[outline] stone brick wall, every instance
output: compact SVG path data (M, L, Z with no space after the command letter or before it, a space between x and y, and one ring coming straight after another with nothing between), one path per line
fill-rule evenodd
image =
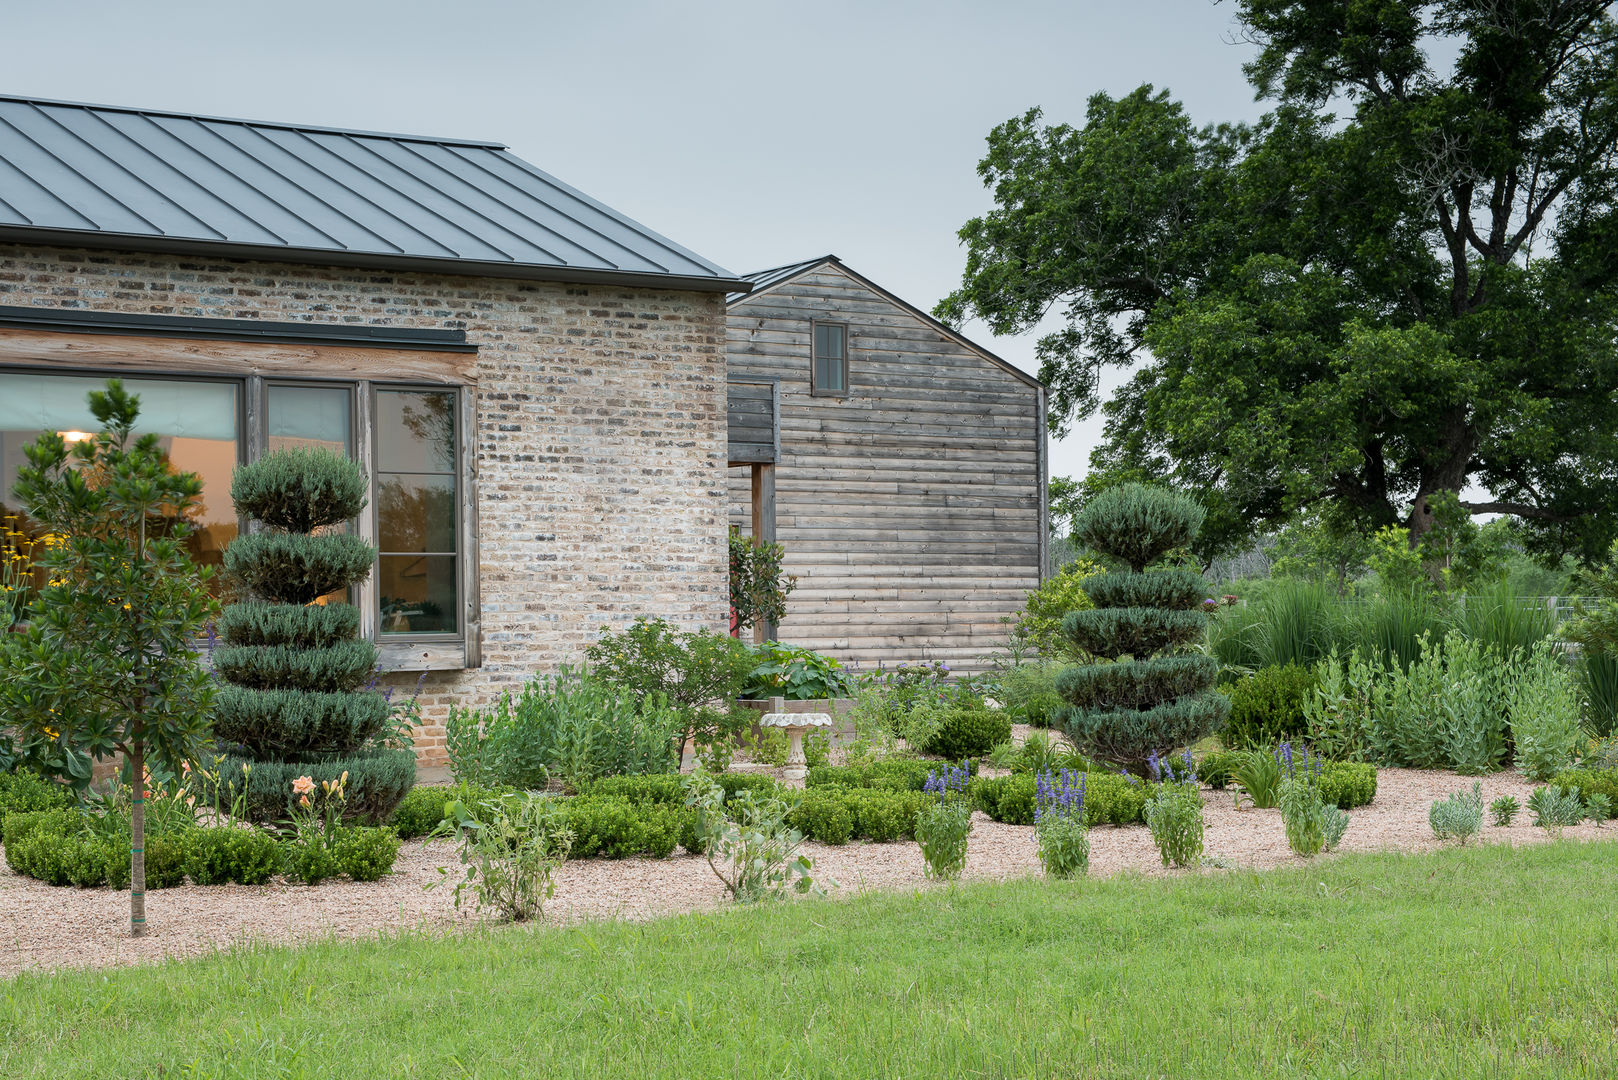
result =
M206 259L0 245L0 304L164 315L460 329L477 345L477 456L483 663L476 670L429 673L422 687L418 757L425 766L444 763L443 722L450 706L482 703L538 674L577 660L601 631L643 614L660 615L689 627L725 627L728 611L726 528L725 316L723 295ZM418 675L394 676L402 695L413 692Z

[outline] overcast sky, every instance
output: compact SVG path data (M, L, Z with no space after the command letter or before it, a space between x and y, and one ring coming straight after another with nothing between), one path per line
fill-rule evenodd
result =
M731 270L744 272L830 253L925 310L958 284L964 259L955 231L991 203L975 172L989 128L1037 104L1049 120L1082 123L1086 99L1098 90L1122 95L1145 81L1172 90L1198 122L1255 118L1260 111L1239 69L1251 50L1233 42L1232 5L1201 0L800 3L568 3L288 0L266 3L77 0L59 5L2 0L4 23L0 92L269 120L504 141L518 155ZM1081 474L1099 426L1092 422L1052 447L1052 475ZM1032 372L1034 336L997 339L970 325L968 335Z

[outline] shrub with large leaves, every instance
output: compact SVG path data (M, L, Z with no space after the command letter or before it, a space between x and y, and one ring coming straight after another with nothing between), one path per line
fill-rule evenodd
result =
M1190 497L1131 482L1096 495L1075 518L1074 536L1093 550L1126 564L1129 571L1095 576L1085 583L1094 608L1071 612L1063 619L1063 632L1077 647L1107 663L1070 668L1057 677L1056 689L1072 706L1065 720L1067 732L1082 753L1144 774L1148 760L1190 745L1218 728L1229 714L1229 699L1212 689L1219 665L1211 658L1184 653L1206 633L1205 585L1197 574L1181 569L1149 569L1171 551L1188 546L1201 524L1204 510Z

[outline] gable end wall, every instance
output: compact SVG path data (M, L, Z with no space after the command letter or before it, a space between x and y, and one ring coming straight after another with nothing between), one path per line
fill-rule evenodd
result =
M834 266L825 263L759 295L732 303L726 328L730 372L779 377L781 394L781 457L776 472L776 538L786 547L785 569L799 578L778 636L866 668L929 659L972 671L1005 640L1010 618L1041 579L1044 469L1040 390ZM809 388L811 318L844 321L849 327L851 392L844 398L812 397ZM730 471L731 524L749 531L750 474L739 467Z

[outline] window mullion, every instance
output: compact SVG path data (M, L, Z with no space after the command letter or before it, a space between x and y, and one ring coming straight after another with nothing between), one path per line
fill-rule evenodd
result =
M354 397L355 419L355 452L366 477L368 488L367 508L358 516L357 529L360 537L376 547L378 539L376 516L377 489L375 465L375 405L371 382L363 380L356 384ZM371 574L357 587L355 600L360 612L361 633L366 640L377 641L379 628L379 602L378 593L379 563L374 560Z

